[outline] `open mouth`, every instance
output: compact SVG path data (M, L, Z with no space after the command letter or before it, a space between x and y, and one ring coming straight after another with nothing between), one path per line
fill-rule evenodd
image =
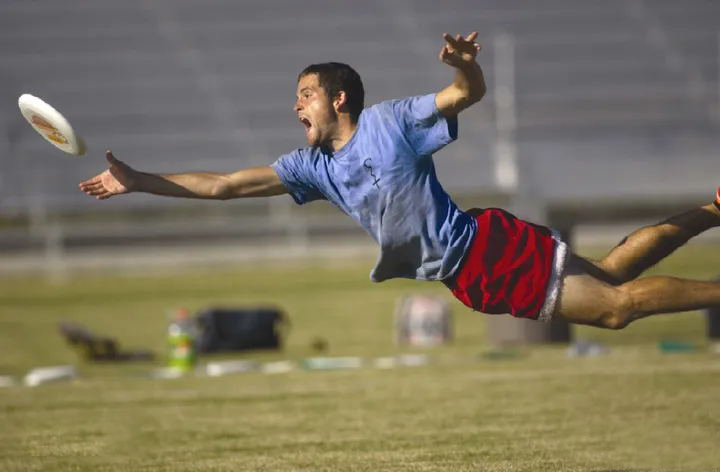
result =
M306 118L302 117L299 117L300 122L302 123L305 129L305 133L308 134L312 126L311 122Z

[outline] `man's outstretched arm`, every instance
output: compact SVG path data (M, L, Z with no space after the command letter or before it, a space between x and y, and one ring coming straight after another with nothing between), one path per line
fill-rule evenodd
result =
M455 68L456 74L453 83L449 86L437 93L435 100L439 111L446 117L454 116L478 101L483 97L486 91L486 86L483 73L479 65L475 60L477 53L481 50L481 46L474 41L478 33L474 32L465 37L458 35L453 37L446 33L443 37L446 43L442 48L438 57L441 61Z
M106 156L110 168L100 174L79 184L80 189L88 195L102 200L117 195L134 192L141 192L174 197L223 200L235 198L278 195L288 192L273 169L269 166L252 168L230 173L195 172L175 174L156 174L140 172L115 158L111 151L107 151Z

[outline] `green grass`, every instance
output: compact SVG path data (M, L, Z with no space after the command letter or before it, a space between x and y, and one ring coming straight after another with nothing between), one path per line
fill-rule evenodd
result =
M317 354L310 345L319 336L328 341L327 355L356 355L369 358L409 351L393 344L393 312L398 296L419 291L448 295L441 285L398 280L374 285L366 278L373 261L352 261L329 264L251 267L228 271L194 271L134 276L97 273L78 275L61 284L47 284L40 278L0 279L0 374L20 376L39 365L76 364L81 374L76 381L32 387L0 388L0 470L105 470L430 471L701 471L720 470L720 356L708 352L701 313L666 315L643 320L618 333L576 326L576 338L595 340L611 348L607 357L568 359L563 346L521 348L517 357L493 361L482 355L488 349L482 316L453 303L456 338L452 345L422 351L433 361L427 366L401 369L318 372L295 371L276 375L249 373L216 378L190 377L174 380L153 380L148 374L162 362L132 365L86 364L67 348L55 329L60 320L74 320L98 332L118 337L124 347L147 347L163 354L168 311L181 305L194 310L209 306L279 305L287 310L293 324L283 353L251 353L242 357L264 360L299 359ZM690 246L653 271L706 279L719 275L720 252L714 246ZM660 354L657 342L662 338L686 341L699 347L695 354Z

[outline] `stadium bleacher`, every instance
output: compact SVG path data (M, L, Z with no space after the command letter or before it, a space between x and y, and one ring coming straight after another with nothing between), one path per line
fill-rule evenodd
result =
M169 172L204 169L222 171L272 163L278 156L304 144L302 132L291 110L297 73L308 63L337 60L353 64L366 81L367 104L390 98L435 91L448 83L453 74L436 60L442 33L478 30L485 47L479 59L493 88L493 40L499 33L511 34L515 42L518 159L531 170L534 188L549 198L601 197L606 195L703 194L717 186L718 112L718 40L720 3L709 0L613 0L601 2L569 0L383 1L293 1L159 0L33 2L6 0L0 4L1 108L5 155L0 161L0 213L23 213L39 198L47 208L94 208L98 203L76 191L77 182L104 169L103 149L112 148L118 157L144 170ZM447 189L493 188L494 107L492 95L461 118L461 139L438 154L436 163ZM23 123L13 101L24 91L39 95L65 112L86 137L92 153L82 160L60 156ZM107 204L111 207L148 205L152 197L142 195ZM179 201L155 199L151 204L176 205Z

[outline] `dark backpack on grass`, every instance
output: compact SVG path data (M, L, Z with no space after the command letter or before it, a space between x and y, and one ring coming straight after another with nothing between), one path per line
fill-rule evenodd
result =
M280 349L282 345L282 332L287 323L283 312L276 308L247 308L243 309L211 308L201 312L196 316L198 327L197 348L199 352L204 353L261 349Z

